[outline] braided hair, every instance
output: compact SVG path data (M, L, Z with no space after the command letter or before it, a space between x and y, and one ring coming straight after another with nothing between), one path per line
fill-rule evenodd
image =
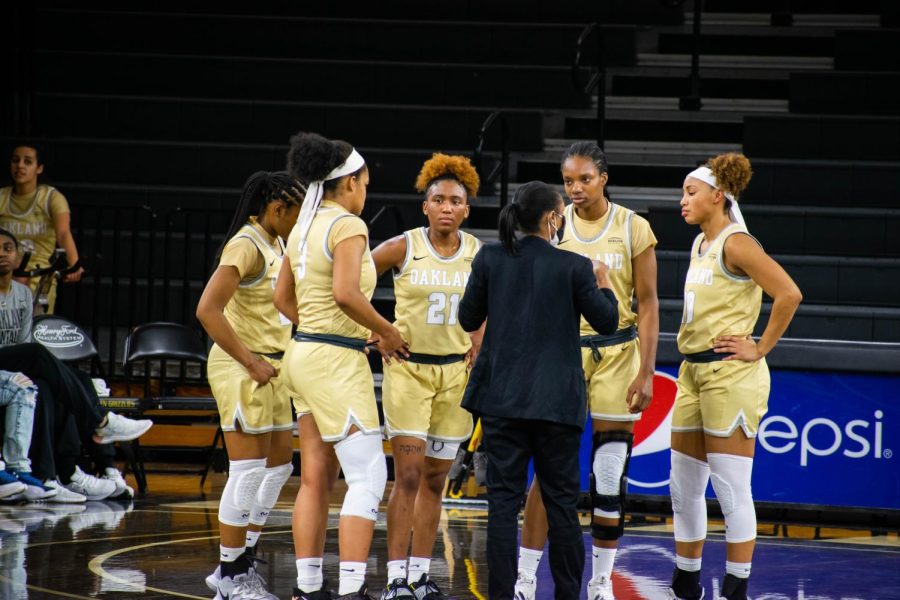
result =
M280 201L290 206L301 204L306 187L288 173L284 171L272 172L258 171L249 176L244 185L239 202L222 244L215 255L214 265L217 266L225 246L228 242L247 222L251 215L262 216L270 203Z

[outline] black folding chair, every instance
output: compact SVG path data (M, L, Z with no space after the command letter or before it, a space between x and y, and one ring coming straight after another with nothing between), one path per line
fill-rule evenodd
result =
M75 323L59 315L45 314L34 317L31 336L33 341L42 345L59 360L68 364L75 365L85 362L90 362L92 369L106 380L106 375L95 344L83 329ZM139 439L136 439L127 444L120 444L128 466L133 471L140 493L146 490L146 481L140 449ZM141 404L133 399L120 399L101 397L99 401L101 406L119 413L124 413L140 416L142 412Z
M152 322L135 327L125 341L124 364L130 387L134 363L144 362L144 406L156 410L209 410L216 411L217 428L211 446L206 450L205 465L201 473L200 486L204 485L220 441L225 451L224 436L219 422L216 401L211 397L177 396L174 383L186 381L187 363L197 363L204 375L207 358L207 351L199 335L184 325L168 322ZM151 365L154 361L159 363L159 395L153 395L151 389ZM176 361L180 363L180 376L173 382L168 378L167 361Z

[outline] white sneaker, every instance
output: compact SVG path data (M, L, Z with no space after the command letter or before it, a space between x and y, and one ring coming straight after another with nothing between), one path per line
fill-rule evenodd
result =
M56 489L58 493L48 501L50 502L57 503L84 503L87 501L87 497L70 489L65 486L57 479L45 480L44 485Z
M217 588L217 592L214 600L279 600L277 596L268 592L265 587L263 580L257 576L247 573L236 575L233 579L229 577L220 578Z
M128 441L138 438L148 431L154 423L148 419L135 420L127 418L110 411L107 415L107 424L103 427L99 427L95 430L94 441L99 444L106 444L115 442Z
M608 578L602 575L598 580L591 579L588 584L588 592L587 596L588 600L614 600L612 581Z
M77 465L69 483L65 486L69 490L82 495L88 500L92 501L105 499L114 493L116 489L116 485L113 481L101 479L83 472Z
M113 467L107 467L105 470L101 480L108 480L113 482L116 487L114 492L108 497L111 499L129 499L134 498L134 489L128 485L121 472Z
M5 469L0 470L0 499L8 499L12 500L25 491L26 485L18 480L15 476L7 472Z
M57 489L46 486L29 472L21 471L8 471L8 473L14 476L20 482L25 485L25 489L19 494L9 497L10 500L24 499L28 502L35 502L48 500L57 495Z
M519 570L517 579L514 590L514 600L534 600L536 593L536 578L532 577Z

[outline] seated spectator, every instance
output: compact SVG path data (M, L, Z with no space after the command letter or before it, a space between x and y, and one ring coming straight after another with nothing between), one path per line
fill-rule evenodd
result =
M21 490L6 497L9 500L25 499L29 501L47 500L58 494L55 489L45 486L32 473L28 453L31 444L37 389L33 382L21 373L0 370L0 407L6 408L5 423L3 431L2 454L6 461L4 468L0 474L0 487L11 482L10 477L24 485Z
M81 496L94 497L110 489L109 482L98 485L101 480L83 472L75 466L83 444L88 447L92 441L101 444L132 440L144 434L153 425L151 420L132 420L107 410L101 406L92 385L85 385L75 370L58 360L42 345L29 342L32 322L30 290L11 278L19 241L10 232L0 229L0 368L24 374L37 386L39 400L36 415L38 426L32 438L32 458L35 464L35 471L45 479L49 487L58 489L64 485ZM70 467L58 471L55 466L57 447L67 440L76 448L66 447L66 456L75 457ZM120 488L119 482L113 481L113 488ZM70 479L61 484L57 479ZM96 493L82 494L83 490ZM69 436L61 434L68 429ZM102 497L112 495L111 490Z

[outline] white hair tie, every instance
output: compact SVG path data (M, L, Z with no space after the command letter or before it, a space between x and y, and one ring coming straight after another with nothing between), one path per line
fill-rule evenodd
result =
M711 169L705 166L701 166L689 173L687 177L695 178L706 183L715 189L721 189ZM745 227L746 223L743 217L737 201L734 195L728 192L723 190L725 197L732 202L729 212L732 221L736 222Z
M315 214L321 203L324 192L324 183L359 171L365 164L365 160L354 148L345 161L336 167L320 180L310 182L302 206L300 214L296 224L301 228L300 239L300 249L304 247Z

